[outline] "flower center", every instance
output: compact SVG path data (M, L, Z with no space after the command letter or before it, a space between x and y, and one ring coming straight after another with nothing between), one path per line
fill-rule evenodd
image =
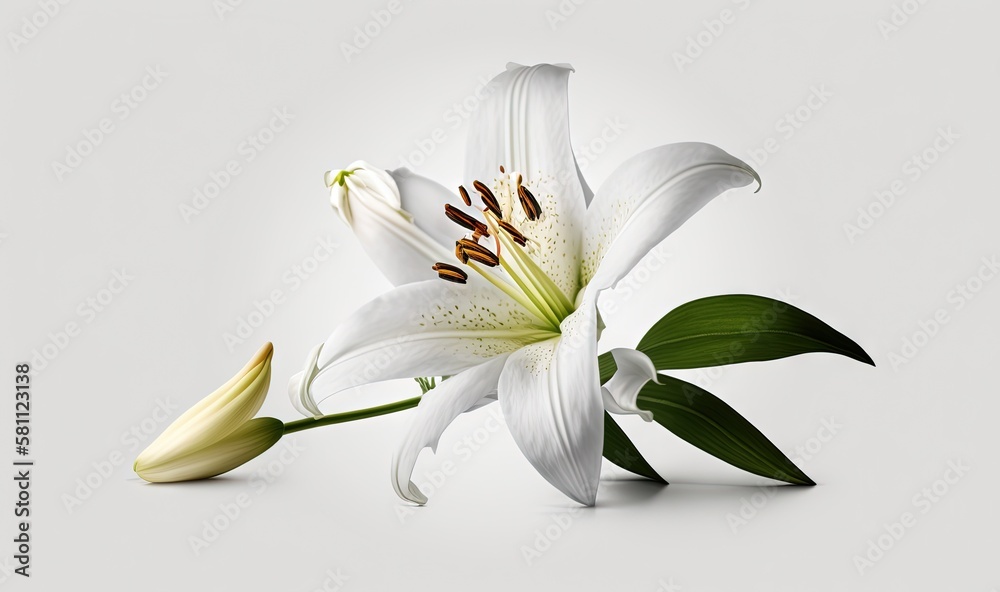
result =
M475 180L472 185L479 194L483 207L475 207L482 214L479 219L450 204L445 205L445 216L469 232L456 242L455 255L461 264L470 268L523 306L545 324L558 331L560 323L573 311L573 304L553 281L529 255L539 252L529 233L522 232L513 222L510 213L516 198L528 221L539 220L544 214L533 194L523 182L522 175L512 172L508 174L502 165L499 170L501 175L493 187L503 199L499 200L493 191L483 182ZM460 267L439 261L433 268L443 280L465 284L469 275ZM459 186L459 192L466 206L472 206L472 200L464 186Z

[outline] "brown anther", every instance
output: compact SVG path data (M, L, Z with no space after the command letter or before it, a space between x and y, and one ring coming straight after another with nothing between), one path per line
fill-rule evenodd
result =
M516 182L516 184L519 188L521 186L522 182L523 179L521 174L518 174Z
M466 206L471 206L472 203L469 195L467 191L464 186L459 185L459 192L462 199Z
M521 246L526 246L526 237L521 233L510 223L501 220L499 223L499 227L505 231L515 242Z
M500 165L499 168L500 173L503 174L505 173L505 170L503 165Z
M437 272L440 278L449 281L466 285L468 277L467 273L455 266L445 263L439 262L434 265L433 264L432 269Z
M470 239L462 239L458 241L457 248L461 248L465 256L472 260L486 265L492 267L499 265L499 259L497 255L485 247Z
M456 257L462 264L468 264L469 258L462 247L460 241L456 241L455 252Z
M524 186L518 186L518 194L521 206L529 220L533 221L538 219L541 215L541 210L537 201L531 192Z
M475 230L484 224L450 204L445 204L444 208L446 216L452 221L461 226L469 230Z
M475 189L481 194L481 198L484 204L490 212L491 212L498 218L502 218L502 214L500 208L499 203L490 189L480 181L476 180L473 183Z

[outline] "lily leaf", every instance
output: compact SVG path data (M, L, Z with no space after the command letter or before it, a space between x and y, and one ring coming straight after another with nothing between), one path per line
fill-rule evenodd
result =
M874 366L873 360L858 344L814 316L791 305L774 299L752 295L720 295L695 300L679 306L660 319L639 342L637 349L648 355L657 369L690 369L737 363L772 360L812 352L836 353Z
M600 382L602 385L612 378L617 369L617 366L611 353L612 352L606 352L599 355L598 359L600 378Z
M603 456L619 467L646 478L666 485L667 481L657 474L644 458L619 425L613 419L609 413L605 412L604 420L605 424Z
M797 485L816 485L813 481L793 463L755 427L721 399L695 385L664 375L659 375L660 385L650 381L638 394L637 406L653 413L654 420L687 442L732 465L754 474Z

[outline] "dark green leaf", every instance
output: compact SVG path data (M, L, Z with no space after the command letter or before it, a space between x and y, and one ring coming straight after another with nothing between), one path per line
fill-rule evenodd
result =
M874 366L872 359L859 345L817 318L787 303L756 295L721 295L691 301L674 309L658 321L639 342L637 349L647 354L657 369L688 369L746 362L771 360L812 352L836 353Z
M616 465L633 473L667 485L665 480L655 472L621 428L613 419L609 413L605 412L604 417L605 424L603 456Z
M598 360L599 364L600 382L602 385L612 378L617 368L616 364L611 353L612 352L605 352L599 356Z
M758 475L798 485L815 485L813 481L806 475L755 427L722 400L697 386L662 374L659 378L661 384L650 382L639 392L637 407L652 412L655 420L682 439L732 465Z

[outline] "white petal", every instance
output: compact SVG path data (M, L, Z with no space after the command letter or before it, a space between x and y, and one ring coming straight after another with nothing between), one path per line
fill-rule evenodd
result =
M601 289L613 286L631 270L641 258L713 198L729 189L744 186L760 178L747 164L712 145L699 143L683 143L663 146L636 155L617 168L598 190L587 212L581 273L584 284L593 284L587 288Z
M242 369L223 385L189 409L164 430L138 457L137 463L150 465L203 448L232 434L255 415L262 405L269 389L273 348L271 343L266 343Z
M636 404L638 393L647 382L651 380L657 383L657 372L652 362L644 353L628 348L615 348L611 352L617 366L617 370L611 379L603 385L602 392L606 410L618 414L634 414L638 415L647 422L652 421L654 415L649 411L639 409Z
M288 388L292 405L302 414L308 416L319 416L323 414L314 400L309 394L308 389L318 372L317 361L323 345L319 344L311 349L307 357L304 370L291 377Z
M449 204L477 218L482 217L480 212L466 207L457 193L430 179L412 172L405 167L390 172L399 192L402 209L410 215L417 227L446 249L453 251L456 240L462 238L468 231L445 217L444 208L445 204ZM449 262L455 259L453 255L445 261Z
M394 286L437 277L431 266L436 262L454 260L454 251L426 232L426 228L416 223L412 214L404 209L403 203L417 203L419 199L402 196L392 175L362 161L357 161L344 171L353 171L338 183L328 173L327 182L331 182L331 203L355 234L368 255ZM414 184L407 182L407 188Z
M418 504L426 504L427 498L410 479L419 453L426 447L431 447L435 453L440 436L450 423L460 414L478 406L490 392L496 390L499 377L507 357L505 353L482 364L464 371L441 382L422 397L411 425L394 456L392 466L392 480L395 491L403 499Z
M510 221L535 243L536 250L530 254L535 261L555 282L572 302L579 287L579 261L580 237L586 205L586 189L577 166L570 141L567 94L569 67L542 64L531 67L511 65L486 87L488 94L471 118L467 146L465 180L470 191L472 180L478 179L492 188ZM528 221L515 194L516 188L508 176L522 175L524 184L533 194L545 214L536 221ZM505 176L498 173L500 164L506 168Z
M599 481L603 443L604 418L596 350L596 310L590 299L563 321L561 337L525 347L509 356L499 382L499 398L509 429L520 450L543 477L568 496L584 505L594 505Z
M457 285L439 279L400 286L366 304L347 319L333 332L316 355L315 366L294 377L289 384L289 394L297 408L313 415L319 415L318 402L345 389L374 382L400 378L453 375L493 357L553 336L553 332L536 327L534 318L516 303L489 285Z

